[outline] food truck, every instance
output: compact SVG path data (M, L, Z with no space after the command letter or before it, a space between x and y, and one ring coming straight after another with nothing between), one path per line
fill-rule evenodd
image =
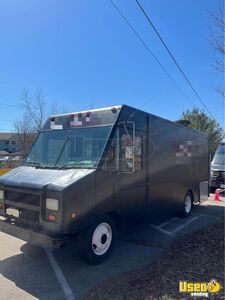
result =
M56 249L73 238L77 239L81 256L90 263L95 264L101 263L108 258L113 248L116 230L124 230L142 223L149 223L158 216L179 213L186 217L190 215L194 204L203 201L208 196L208 182L209 168L207 135L182 125L125 105L52 116L47 121L34 143L30 152L21 166L0 177L0 230L11 235L32 243Z

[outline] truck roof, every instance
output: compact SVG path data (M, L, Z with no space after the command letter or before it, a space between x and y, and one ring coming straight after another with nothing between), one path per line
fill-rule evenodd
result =
M67 113L63 114L58 114L52 115L48 118L60 117L64 116L68 116L78 114L85 114L90 112L91 113L95 112L99 112L107 110L111 110L115 108L116 109L121 109L122 107L122 105L116 105L114 106L106 107L95 109L91 109L80 111Z
M202 134L208 136L207 134L199 130L195 129L191 127L185 126L181 124L177 123L177 121L172 121L156 115L152 114L141 109L138 109L131 106L124 104L120 104L122 105L117 105L106 107L96 109L92 109L75 112L73 112L62 114L58 114L52 115L47 119L50 120L56 118L67 117L82 114L82 115L96 113L102 113L105 111L112 111L114 108L117 112L119 111L123 108L126 108L134 110L131 114L132 115L137 112L143 112L143 113L151 115L155 117L163 120L168 122L176 124L178 126L184 127L190 130L192 130Z
M64 114L59 114L50 116L46 122L42 130L58 130L69 129L89 127L102 126L112 126L115 122L120 112L122 105L118 106L114 106L97 109L87 110L76 112L72 112Z
M142 109L138 109L125 104L121 106L123 107L127 107L133 109L134 109L135 113L137 110L137 112L139 111L155 117L156 118L163 120L170 123L176 124L178 126L189 129L190 130L192 130L196 132L204 135L208 137L208 134L197 129L191 128L193 127L186 126L181 124L176 121L173 121L156 115L149 112L143 111ZM134 115L134 112L131 114Z

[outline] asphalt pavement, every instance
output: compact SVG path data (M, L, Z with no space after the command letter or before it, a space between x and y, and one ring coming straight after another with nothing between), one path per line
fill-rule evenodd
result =
M64 299L68 300L81 299L87 291L99 283L104 280L132 270L137 269L153 262L159 255L173 240L197 230L203 228L224 218L225 198L221 196L221 201L213 201L213 194L209 200L200 205L195 206L192 215L188 218L184 219L176 216L164 221L159 224L152 224L121 236L116 243L114 251L110 259L101 265L95 266L89 265L80 258L77 253L76 243L74 241L68 246L51 253L39 247L28 244L20 240L0 232L0 299L14 299L18 300L35 299Z

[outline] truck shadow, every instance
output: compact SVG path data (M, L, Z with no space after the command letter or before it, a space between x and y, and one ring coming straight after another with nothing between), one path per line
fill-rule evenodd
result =
M163 240L167 240L169 244L173 239L153 229L149 226L145 226L134 231L120 236L111 258L103 264L95 266L89 265L78 256L77 251L76 243L72 242L66 247L53 252L54 257L67 281L74 294L79 300L86 292L97 284L104 280L132 270L137 269L154 262L159 255L165 250ZM19 288L18 295L22 295L21 300L31 295L39 299L66 299L62 291L52 268L43 249L29 244L24 244L20 249L22 253L6 258L0 262L0 273L4 278L0 280L3 284L6 299L19 298L15 294L15 289L12 284L13 283ZM194 207L193 215L199 216L198 220L187 227L187 234L213 223L222 222L224 214L224 206L219 206L219 203L210 203L210 205ZM135 242L141 238L144 244Z
M5 299L28 299L30 294L38 299L50 299L51 297L55 299L64 299L63 293L61 291L44 252L42 248L34 246L27 244L21 248L22 253L5 259L0 262L0 273L4 278L0 278L0 286L4 286L4 291L3 296L5 293ZM15 290L14 284L20 289Z

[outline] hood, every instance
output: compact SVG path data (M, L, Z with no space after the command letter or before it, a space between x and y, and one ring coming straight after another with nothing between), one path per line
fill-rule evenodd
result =
M34 167L22 166L15 169L0 177L0 182L4 185L8 185L16 187L21 187L33 189L41 189L46 186L50 184L56 188L56 189L60 189L64 188L70 184L77 181L82 178L95 171L95 169L70 169L66 170L66 169L62 170L48 169L37 169Z
M212 163L211 165L211 169L215 171L225 171L225 164L220 164Z

